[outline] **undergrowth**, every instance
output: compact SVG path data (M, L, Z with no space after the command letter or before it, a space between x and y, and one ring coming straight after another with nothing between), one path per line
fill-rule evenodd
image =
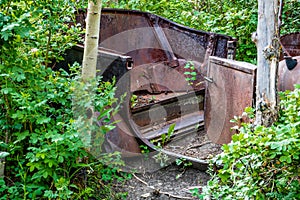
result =
M0 199L119 199L124 198L126 194L115 194L112 189L113 181L122 181L129 176L120 171L120 167L124 164L119 154L109 154L101 153L101 145L105 133L115 127L110 118L116 110L112 108L112 104L118 104L118 99L114 98L115 90L114 83L104 82L99 79L92 93L80 93L80 68L74 66L69 74L63 70L57 71L52 70L56 63L63 59L63 54L65 50L71 47L80 40L81 28L75 24L65 23L74 21L76 1L57 0L53 1L36 0L32 1L17 1L3 0L0 6L0 132L0 148L1 164L5 160L4 176L0 178ZM89 151L83 143L80 137L85 127L82 126L82 121L87 114L82 110L81 119L78 115L78 108L84 108L93 105L99 116L97 120L102 123L96 127L93 149L97 148L97 155Z
M295 91L287 91L280 93L280 112L278 121L270 127L255 126L251 123L242 123L239 129L239 134L233 135L231 143L223 145L223 152L219 155L212 159L210 163L209 172L212 178L203 189L202 193L194 191L197 197L203 198L208 195L213 199L284 199L288 200L295 199L300 199L300 103L300 85L296 85ZM247 107L248 116L253 116L253 109Z

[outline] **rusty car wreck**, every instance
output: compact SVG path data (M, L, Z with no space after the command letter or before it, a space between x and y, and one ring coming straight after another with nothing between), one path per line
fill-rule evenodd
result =
M255 99L256 66L248 63L234 60L236 49L236 39L229 36L192 29L175 23L159 16L145 12L113 9L103 9L101 17L101 25L97 67L100 71L99 75L103 76L103 80L110 80L115 76L117 88L116 96L127 95L119 113L114 116L114 120L120 120L115 130L106 134L106 140L103 147L107 152L120 151L130 169L142 170L141 165L151 171L157 169L157 154L163 153L172 158L182 158L192 162L197 166L205 168L208 162L207 158L219 152L221 144L228 143L235 132L230 130L231 126L230 119L243 113L245 107L252 106ZM56 67L65 67L76 61L81 63L83 52L83 44L79 44L67 52L65 60ZM293 37L298 37L297 44L293 43L286 49L290 52L299 49L299 34L293 34L282 39L282 44L289 44ZM77 15L77 22L84 26L86 14L82 12ZM142 152L141 146L148 148L150 156L146 159ZM283 82L280 87L284 89L284 80L279 79ZM294 56L300 54L296 52L290 54ZM173 125L172 133L167 133ZM173 162L169 158L167 162ZM197 153L192 152L197 149Z

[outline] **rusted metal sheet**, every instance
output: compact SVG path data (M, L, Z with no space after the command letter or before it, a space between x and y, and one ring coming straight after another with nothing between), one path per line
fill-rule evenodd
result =
M104 148L108 151L120 151L127 159L127 165L132 168L143 165L152 166L153 169L157 169L157 164L153 164L151 159L145 161L140 148L141 144L148 146L150 151L162 152L174 157L180 157L196 163L206 165L207 161L186 156L155 147L150 141L159 137L167 132L172 123L176 123L172 144L185 147L204 125L206 130L201 133L215 144L230 143L233 132L229 129L234 125L229 121L235 116L241 115L245 107L251 106L255 97L255 82L256 66L247 63L234 61L236 46L236 40L229 36L201 31L189 28L153 14L137 11L110 9L102 9L98 61L97 66L101 71L99 75L103 75L105 80L111 80L112 76L116 76L118 89L115 96L119 97L126 92L127 94L125 101L120 108L120 112L115 116L115 120L121 120L117 124L117 128L107 134ZM287 72L284 60L280 63L279 78L280 90L290 89L292 84L298 81L299 73L299 57L298 64L294 70ZM280 37L282 44L291 56L300 55L299 32ZM156 100L137 107L131 107L130 94L137 94L141 96L154 96ZM81 63L84 47L80 45L67 52L67 59ZM190 60L195 67L196 79L192 84L185 81L188 76L186 72L194 71L185 67ZM77 22L85 26L86 12L80 12L77 16Z
M254 99L256 66L252 65L252 64L214 57L210 57L208 69L208 76L212 81L207 86L205 98L205 129L210 140L215 143L220 144L229 143L231 140L231 136L235 133L230 130L233 125L230 121L235 116L241 116L246 107L252 106L252 100Z
M286 50L289 55L293 57L295 56L299 56L300 54L300 33L298 32L296 33L292 33L281 36L280 40L283 46L283 50ZM281 55L281 59L283 59L283 55Z
M286 55L281 55L281 60L279 64L278 75L278 87L279 91L292 90L294 89L294 84L299 84L300 82L300 34L299 32L297 33L291 33L283 36L280 38L283 48L282 46L283 53Z
M172 85L175 90L170 91L170 88L152 81L157 80L170 74L168 70L164 70L155 72L150 68L142 72L144 76L140 76L140 70L131 71L131 92L138 90L146 90L153 93L168 92L173 92L177 90L181 91L183 83L185 79L183 67L185 63L190 60L198 63L197 70L197 76L206 75L206 61L209 56L216 56L226 58L228 54L227 43L233 40L233 56L235 53L236 40L231 37L224 35L206 32L189 28L175 23L171 21L153 14L138 11L134 11L113 9L103 9L101 16L101 25L99 45L104 48L120 52L131 57L134 62L134 68L138 68L145 65L153 65L157 64L172 67L178 71L181 75L181 81L173 81ZM76 16L78 22L84 24L85 13L83 12ZM194 90L204 89L202 87L196 87L197 84L194 84ZM139 87L137 82L143 82L143 86ZM144 77L152 77L148 81ZM184 60L180 63L179 59ZM164 79L170 80L170 77ZM165 69L167 68L159 67Z
M109 150L119 150L128 157L135 157L140 152L139 145L141 144L149 146L149 150L157 151L162 151L171 156L178 157L175 153L170 152L159 149L152 144L150 140L163 134L167 131L170 124L176 123L174 138L171 141L180 141L176 144L184 146L188 143L192 135L196 135L199 127L203 127L204 93L206 88L205 79L207 72L208 60L209 56L215 56L223 58L229 57L233 59L235 55L236 45L236 40L229 36L201 31L189 28L153 14L137 11L109 9L103 9L101 15L101 25L99 45L101 48L108 49L114 52L122 52L118 54L131 57L133 62L131 71L121 71L114 74L120 77L118 83L117 97L126 92L128 93L117 117L122 121L116 129L106 135L107 140L105 144L105 149ZM154 95L157 100L152 104L143 105L138 108L130 108L130 94L135 94ZM77 21L85 26L85 12L77 14ZM190 77L187 72L196 72L196 80L188 83L185 79ZM197 161L198 163L207 164L206 161L193 158L187 160ZM194 69L185 66L189 63L193 63ZM186 157L181 154L180 157Z
M156 103L150 103L141 107L131 109L132 114L132 118L136 124L144 129L150 128L151 129L159 129L160 126L162 126L169 121L173 120L182 116L187 115L194 112L198 110L204 110L204 91L201 91L195 94L182 93L178 99L178 95L166 94L162 94L159 96L169 96L168 98L160 100ZM156 98L160 98L157 95Z
M100 47L98 51L97 62L97 71L98 69L97 75L99 76L103 76L103 80L105 81L112 80L113 77L115 77L117 81L126 73L133 68L133 61L131 57L129 56L123 55L117 52L110 50L101 48ZM84 48L82 45L77 45L66 51L64 58L64 60L60 62L55 64L53 68L55 70L62 68L67 71L69 71L69 66L71 66L76 62L80 64L82 63Z
M296 56L291 59L295 59L297 63L295 67L291 70L288 69L287 65L285 60L283 60L279 63L278 76L278 90L281 91L290 90L294 90L294 84L300 84L300 56Z
M205 85L203 81L204 79L202 73L197 73L197 78L191 87L190 83L185 79L189 77L183 73L187 72L192 70L188 69L185 69L186 61L181 59L177 59L178 66L174 68L168 66L163 63L155 63L151 64L143 65L136 67L131 70L131 92L142 91L146 91L156 94L164 92L178 92L199 91L205 89ZM195 63L195 67L199 66L199 64Z
M114 121L119 121L116 128L111 131L107 134L105 135L106 139L105 143L103 144L106 151L116 151L116 150L122 153L123 157L129 157L135 154L136 153L140 153L140 148L135 136L129 129L128 126L121 117L121 116L117 114L113 118Z

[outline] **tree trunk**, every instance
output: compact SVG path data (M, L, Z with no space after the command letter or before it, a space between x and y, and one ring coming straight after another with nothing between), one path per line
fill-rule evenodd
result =
M86 28L85 39L84 52L82 66L82 79L85 86L85 91L83 91L84 97L83 101L87 101L90 106L85 108L85 114L84 118L85 120L84 124L84 128L81 133L81 138L89 151L91 144L91 137L93 129L93 123L94 113L93 102L88 102L94 100L87 97L94 95L91 92L95 91L96 84L96 70L98 49L100 26L100 22L102 2L101 0L89 0L87 17L86 22Z
M257 77L256 100L256 121L257 125L261 125L270 126L277 118L277 71L279 59L279 38L278 15L278 0L258 0L258 22L256 43L257 47Z
M85 44L83 60L82 77L83 81L89 81L92 79L96 78L97 53L98 51L99 34L100 28L100 21L101 13L102 1L100 0L96 0L96 2L92 0L89 0L88 10L86 23Z

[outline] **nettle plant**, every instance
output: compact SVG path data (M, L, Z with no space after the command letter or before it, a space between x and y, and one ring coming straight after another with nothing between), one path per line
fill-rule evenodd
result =
M97 154L97 160L93 155L89 154L80 138L81 121L74 117L74 110L80 103L85 108L92 104L99 115L98 120L102 122L97 128L98 132L94 136L97 145L100 149L104 134L113 128L110 118L115 111L112 107L118 100L114 97L115 89L113 83L99 81L89 97L82 100L74 101L77 89L80 89L79 70L75 68L69 73L62 71L52 71L52 67L63 58L62 53L80 40L79 36L82 32L79 26L66 23L74 20L75 6L75 1L56 0L52 1L37 0L33 1L9 1L3 0L0 6L0 128L0 152L5 155L6 160L4 177L0 177L0 199L85 199L89 197L100 198L111 198L112 194L108 182L119 176L119 168L123 163L118 154Z
M223 145L223 153L217 156L211 161L209 171L212 176L212 178L203 190L202 194L198 193L198 197L202 198L209 195L213 199L299 199L300 192L300 85L296 85L294 91L287 91L280 94L280 112L278 121L270 127L257 126L255 127L250 123L242 123L239 129L239 134L233 135L231 143ZM247 107L248 116L253 116L253 109Z

